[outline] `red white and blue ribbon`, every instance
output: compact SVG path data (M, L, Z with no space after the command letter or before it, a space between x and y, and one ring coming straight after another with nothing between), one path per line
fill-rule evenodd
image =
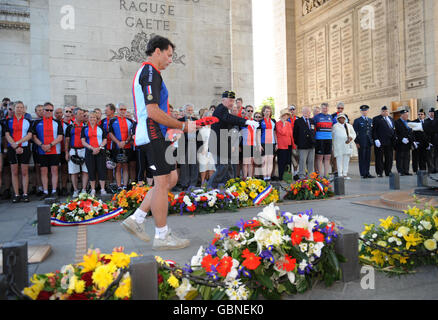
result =
M324 192L324 188L322 184L318 181L315 181L315 182L322 194L326 194Z
M272 185L269 185L266 189L261 192L253 201L253 204L256 205L260 205L270 194L273 190L273 189Z
M67 222L55 219L56 218L51 218L51 225L53 226L66 227L84 225L94 225L102 223L115 218L122 214L124 211L123 207L105 215L100 216L92 219L82 221L74 222Z

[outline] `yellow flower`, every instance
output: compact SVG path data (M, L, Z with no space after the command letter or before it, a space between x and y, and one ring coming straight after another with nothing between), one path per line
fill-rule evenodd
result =
M387 243L384 241L378 241L377 244L378 246L385 247L387 246Z
M69 285L67 293L70 294L71 294L74 292L79 293L79 294L84 292L85 288L85 283L83 280L79 280L76 276L73 276L69 281Z
M111 261L119 268L124 268L128 266L130 262L130 257L122 252L115 252L112 254Z
M119 299L131 298L131 277L127 276L125 280L123 280L115 292L115 296Z
M365 225L365 229L362 233L362 235L366 235L367 233L371 231L374 226L374 224L370 224L372 225Z
M406 212L407 214L416 218L420 216L420 218L423 214L421 210L419 208L415 207L413 208L411 208Z
M39 294L42 290L44 287L44 280L37 279L39 278L35 274L31 280L31 281L33 284L33 286L25 288L23 291L24 294L28 296L33 300L36 300Z
M390 228L392 226L394 217L393 216L389 216L386 220L380 219L378 220L381 222L380 226L384 228L386 230Z
M426 240L424 243L425 248L430 251L433 251L437 249L437 241L434 239L428 239L430 240Z
M83 268L81 271L82 274L85 273L92 271L94 271L101 263L98 261L99 259L96 251L93 251L92 253L83 257L84 261L84 262L78 264L78 266L82 266Z
M433 237L437 242L438 240L438 231L434 233L436 234L433 235Z
M258 195L254 192L252 192L249 194L252 199L255 199L257 196Z
M408 249L408 251L411 246L417 246L420 242L421 244L421 237L415 237L415 234L411 234L413 233L410 234L406 236L403 236L406 242L406 249Z
M434 216L433 215L433 220L436 228L438 228L438 215Z
M241 183L240 181L240 185L244 188L248 185L246 183L242 181Z
M179 280L172 274L170 278L167 281L171 287L172 286L174 288L178 288L180 284L179 285Z
M370 253L374 256L372 256L371 261L375 262L378 265L384 266L384 262L383 253L382 252L378 250L375 250Z
M92 276L93 281L95 282L100 289L106 289L113 281L114 280L112 275L117 269L117 267L112 263L108 263L110 264L100 266L96 269Z

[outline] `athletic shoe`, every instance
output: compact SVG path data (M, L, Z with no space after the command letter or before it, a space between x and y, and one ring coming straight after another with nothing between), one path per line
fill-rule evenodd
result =
M351 180L351 177L345 176L344 175L344 179L347 180Z
M79 191L77 190L75 190L73 194L73 198L77 198L79 195Z
M139 224L134 220L130 217L126 218L121 224L126 230L140 239L146 242L148 242L151 240L150 236L146 233L144 224Z
M91 190L90 194L93 198L96 194L96 190Z
M108 195L108 194L105 189L102 189L100 193L102 195L100 196L104 196Z
M13 203L17 203L20 202L21 198L19 195L15 195L14 197L13 195L12 201Z
M190 244L190 240L186 239L182 239L176 236L169 230L165 238L163 239L154 239L152 249L156 251L173 250L182 249L188 247Z
M22 196L22 201L27 203L30 202L29 196L26 194Z

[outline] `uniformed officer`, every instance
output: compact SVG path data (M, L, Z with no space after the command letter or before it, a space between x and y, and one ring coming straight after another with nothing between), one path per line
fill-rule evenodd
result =
M408 125L408 120L409 114L408 110L402 110L400 119L395 121L395 131L397 138L397 142L395 147L396 151L396 166L398 171L401 176L408 176L413 175L409 173L410 155L411 148L414 147L418 148L418 143L414 141L414 137L412 129Z
M412 167L415 174L418 170L425 171L427 166L427 158L428 150L430 142L429 138L426 132L422 131L417 131L413 133L414 135L414 140L415 144L412 153ZM424 123L426 115L425 114L424 109L420 109L418 113L418 118L412 122L420 123Z
M359 166L360 174L363 179L372 178L376 178L369 173L370 165L371 153L373 144L372 131L372 119L367 116L370 108L368 105L362 105L360 108L362 116L354 120L353 127L356 132L357 136L355 142L357 146L359 158Z

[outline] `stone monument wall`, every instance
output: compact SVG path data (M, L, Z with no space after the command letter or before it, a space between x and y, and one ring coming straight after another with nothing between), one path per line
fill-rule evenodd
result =
M29 105L51 100L56 106L77 105L88 108L101 107L110 102L124 102L132 109L132 80L141 63L147 59L145 52L147 41L156 33L172 39L176 46L174 62L162 75L170 92L170 103L176 107L181 107L187 103L193 103L197 109L218 103L223 90L233 89L249 103L253 103L253 68L252 55L243 55L245 47L252 48L252 33L251 0L154 0L150 1L136 0L31 0L30 5L30 27L28 47L31 70L27 84L29 89Z
M295 1L295 21L288 25L289 30L295 31L296 37L295 45L296 73L289 76L296 82L289 85L289 90L296 89L297 95L296 102L299 107L319 105L323 102L329 102L331 106L330 112L334 112L336 103L341 100L347 105L346 112L352 115L359 115L359 105L368 104L372 107L371 114L377 114L383 105L391 106L391 102L419 99L424 107L435 106L436 97L435 82L435 67L436 63L434 51L435 39L433 14L437 4L432 0L326 0L322 1L310 0Z

